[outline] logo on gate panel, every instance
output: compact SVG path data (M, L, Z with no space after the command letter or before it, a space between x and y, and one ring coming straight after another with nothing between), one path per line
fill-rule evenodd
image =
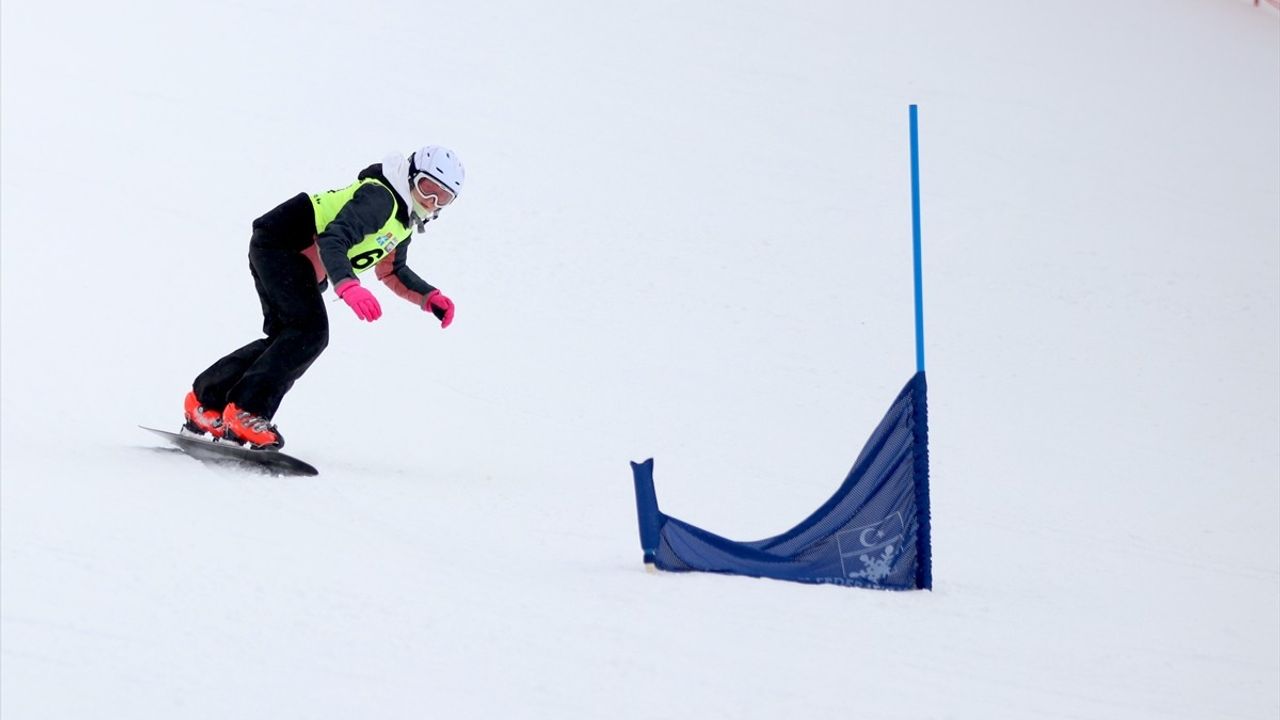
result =
M836 533L837 544L845 577L863 579L877 583L891 573L893 561L902 550L906 529L901 513L895 512L880 522Z

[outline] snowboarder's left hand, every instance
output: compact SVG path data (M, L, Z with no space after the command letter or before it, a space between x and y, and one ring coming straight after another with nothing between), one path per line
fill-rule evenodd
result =
M448 297L444 295L438 290L434 290L426 296L423 307L424 310L432 312L437 318L441 320L441 328L446 328L451 324L454 314L454 303Z

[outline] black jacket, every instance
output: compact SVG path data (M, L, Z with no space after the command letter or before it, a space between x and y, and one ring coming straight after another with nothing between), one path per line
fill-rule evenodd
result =
M370 185L360 186L321 235L316 235L314 210L308 193L300 193L253 221L253 242L260 247L300 252L308 256L316 267L317 281L324 285L326 277L336 286L344 281L357 279L346 252L368 235L380 229L393 210L402 225L411 226L405 199L399 198L386 178L379 162L360 171L358 179L375 179L390 192ZM436 289L407 267L407 252L412 238L408 238L375 265L376 276L401 296L425 308L425 296Z

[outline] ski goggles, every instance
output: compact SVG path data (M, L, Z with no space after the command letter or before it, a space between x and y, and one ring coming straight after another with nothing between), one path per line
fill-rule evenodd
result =
M437 208L449 205L455 198L456 194L451 188L425 172L419 172L413 177L413 182L418 191L424 198L431 197L435 198Z

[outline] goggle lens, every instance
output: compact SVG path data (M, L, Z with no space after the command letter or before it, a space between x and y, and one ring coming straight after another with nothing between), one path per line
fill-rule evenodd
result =
M437 207L444 207L451 203L457 195L453 190L429 175L420 172L415 178L415 185L418 191L423 197L435 197Z

